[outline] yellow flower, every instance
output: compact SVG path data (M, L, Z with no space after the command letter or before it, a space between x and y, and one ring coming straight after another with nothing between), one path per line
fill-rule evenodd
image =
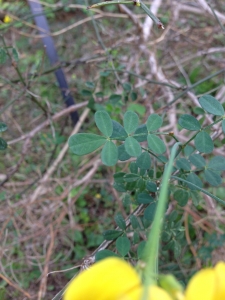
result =
M3 20L4 23L8 23L12 22L12 18L11 18L7 15L6 14Z
M144 289L139 276L135 269L129 264L121 259L112 257L103 260L95 264L89 269L84 271L75 278L69 285L66 291L63 299L66 300L141 300ZM172 300L168 294L162 289L156 286L150 286L148 292L148 300Z
M208 268L200 271L192 277L187 287L185 295L185 300L224 300L225 298L225 263L221 262L220 262L214 267L216 268Z
M142 300L144 289L144 287L138 274L133 267L122 259L112 257L103 260L95 264L89 269L84 271L75 278L69 285L66 291L63 299L66 300ZM190 281L186 289L185 296L182 292L182 288L178 284L175 279L170 276L161 276L161 284L163 288L153 285L148 288L147 300L225 300L225 263L220 262L213 268L204 269L195 274Z

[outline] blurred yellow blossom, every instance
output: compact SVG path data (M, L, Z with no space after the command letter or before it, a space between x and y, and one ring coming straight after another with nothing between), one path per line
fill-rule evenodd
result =
M95 264L89 269L84 271L75 278L69 285L65 292L63 300L142 300L142 296L144 291L144 287L139 276L134 267L120 258L113 257L107 258ZM161 282L162 288L152 284L148 289L148 294L146 300L225 300L225 263L220 262L213 268L208 268L201 270L194 275L191 279L184 294L183 294L181 286L177 283L175 278L170 275L162 276Z
M225 264L224 262L220 262L213 268L208 268L201 270L194 275L191 279L187 287L185 295L185 300L220 300L224 300L225 298Z
M95 264L89 269L84 271L73 280L67 288L63 299L66 300L140 300L144 289L139 276L135 269L129 264L121 259L112 257L103 260ZM148 300L172 300L172 298L162 289L156 286L150 286L148 294Z
M4 23L8 23L12 22L12 18L11 18L7 15L5 15L3 21Z

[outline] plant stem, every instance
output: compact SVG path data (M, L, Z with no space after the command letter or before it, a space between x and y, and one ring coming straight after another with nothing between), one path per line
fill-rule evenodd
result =
M163 223L163 218L165 213L168 196L168 190L169 182L173 167L173 163L176 155L177 149L180 144L181 143L177 143L172 147L170 159L165 168L161 185L159 197L155 215L151 230L145 247L144 254L142 259L146 264L144 272L144 283L145 287L144 291L143 300L146 299L147 291L149 285L154 284L156 280L158 268L158 256L160 237L162 229Z
M196 185L182 178L175 176L171 176L171 178L181 181L190 185L194 187L198 190L209 196L214 199L218 202L224 206L225 206L225 201L221 199L216 196L215 196L209 192L204 189L203 189Z
M225 73L225 68L223 69L222 69L200 80L194 84L188 87L182 92L176 96L175 96L173 100L169 102L166 106L162 107L161 108L157 110L157 114L160 111L165 109L170 106L183 96L189 91L191 90L202 83L208 80L221 74Z

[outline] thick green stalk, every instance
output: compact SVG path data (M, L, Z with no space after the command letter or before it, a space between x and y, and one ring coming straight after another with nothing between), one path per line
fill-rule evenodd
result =
M144 280L145 290L142 300L146 299L148 286L155 283L157 275L158 269L158 254L160 239L163 223L163 219L165 214L166 206L168 198L168 192L169 182L171 175L173 167L173 163L176 155L177 149L180 143L177 143L172 147L170 159L165 168L161 185L158 202L154 219L150 233L147 242L142 259L146 264L144 272Z

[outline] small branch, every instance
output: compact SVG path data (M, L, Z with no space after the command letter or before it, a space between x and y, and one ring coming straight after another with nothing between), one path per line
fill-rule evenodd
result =
M86 101L75 105L73 105L63 110L51 117L51 120L48 119L28 133L18 138L8 142L8 145L11 145L21 141L29 138L29 139L34 137L36 133L37 133L45 127L51 124L51 121L55 121L60 118L70 113L86 106L87 106L88 102L89 101Z
M52 225L50 225L50 235L51 239L50 240L50 244L47 251L45 260L45 264L43 272L42 277L38 294L38 300L40 300L44 298L46 292L47 278L48 273L49 265L50 258L52 254L54 246L54 240L55 236Z
M31 196L31 200L30 201L31 203L35 201L41 192L45 183L54 172L59 164L61 162L67 151L69 146L67 141L64 146L58 156L55 160L51 166L46 172L42 179L40 180L40 184L35 190ZM74 129L71 134L72 135L78 132L89 112L90 111L89 108L86 108L82 114Z
M16 284L12 282L12 281L2 274L0 272L0 278L1 278L11 286L22 293L23 294L30 299L32 298L30 294L29 293L25 291Z

